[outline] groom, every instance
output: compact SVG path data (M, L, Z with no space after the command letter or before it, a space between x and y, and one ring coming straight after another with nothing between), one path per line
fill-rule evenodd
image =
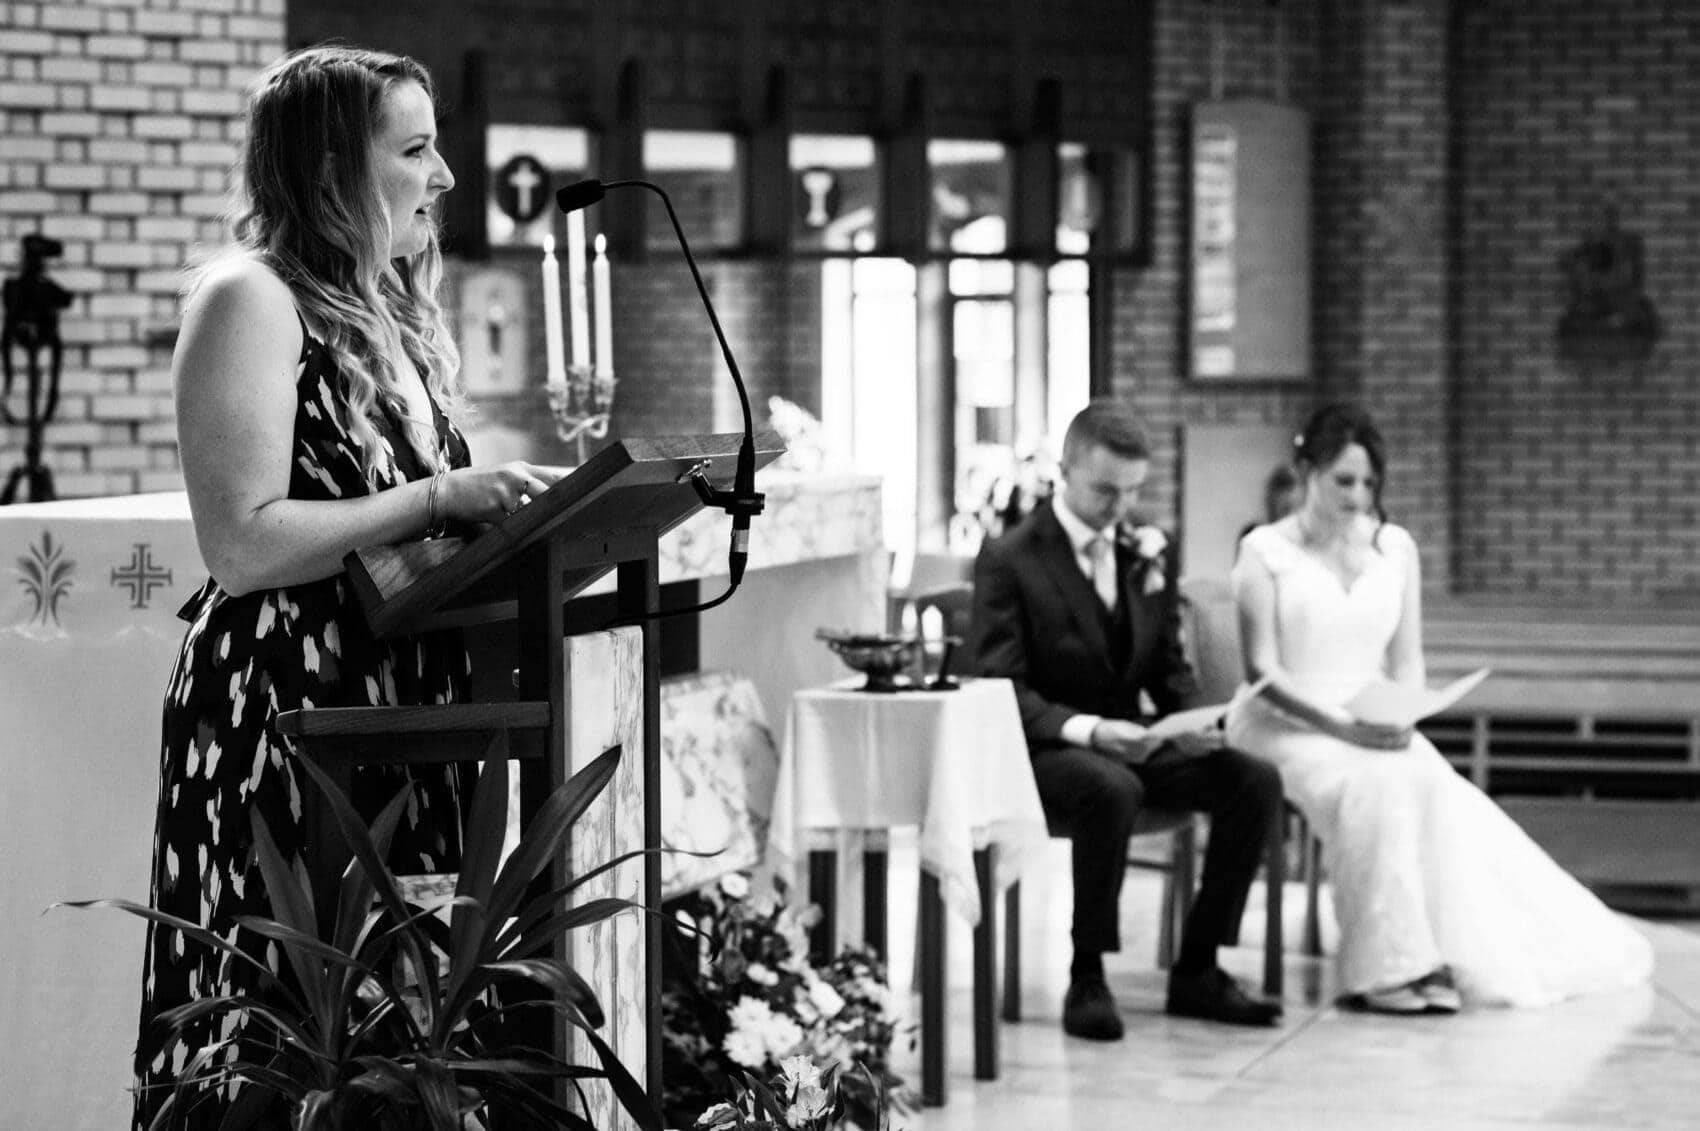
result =
M1010 679L1014 684L1038 790L1047 815L1072 837L1074 955L1062 1014L1065 1032L1092 1040L1119 1040L1124 1028L1105 980L1102 953L1119 950L1118 905L1133 818L1142 804L1207 812L1212 820L1202 878L1168 981L1166 1008L1170 1014L1245 1025L1273 1025L1281 1014L1280 1004L1251 998L1216 963L1217 947L1235 935L1248 891L1283 803L1279 776L1270 765L1223 746L1219 730L1154 741L1141 723L1140 692L1148 694L1160 717L1181 707L1196 683L1180 646L1175 571L1161 532L1152 526L1129 531L1127 521L1149 472L1149 452L1135 415L1115 403L1099 401L1077 414L1064 437L1061 488L1018 527L982 548L975 567L974 623L979 674Z

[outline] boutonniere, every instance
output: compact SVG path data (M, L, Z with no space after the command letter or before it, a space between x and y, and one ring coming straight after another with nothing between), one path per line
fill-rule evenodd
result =
M1167 584L1167 553L1169 541L1165 531L1153 524L1144 524L1133 528L1118 530L1118 540L1134 557L1133 575L1143 594L1148 596L1160 593Z

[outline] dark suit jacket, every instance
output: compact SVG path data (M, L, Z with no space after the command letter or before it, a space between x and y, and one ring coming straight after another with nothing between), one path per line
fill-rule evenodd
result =
M1139 691L1146 691L1160 716L1181 708L1197 687L1180 642L1178 600L1173 552L1169 553L1166 580L1159 592L1146 594L1140 569L1124 551L1117 559L1128 567L1121 591L1128 613L1117 622L1128 635L1121 665L1114 660L1101 603L1077 562L1070 541L1048 502L1038 507L1023 524L982 548L975 565L974 620L976 669L981 675L1009 678L1014 685L1029 748L1061 745L1061 725L1072 715L1085 713L1114 718L1139 719Z

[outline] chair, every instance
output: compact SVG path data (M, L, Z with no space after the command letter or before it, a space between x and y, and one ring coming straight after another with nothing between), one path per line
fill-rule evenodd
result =
M1242 683L1244 670L1236 611L1228 579L1217 576L1191 575L1180 580L1182 628L1189 659L1199 680L1199 702L1204 703L1227 702ZM1322 955L1319 902L1321 847L1302 814L1288 802L1287 817L1301 844L1299 873L1307 886L1302 944L1302 953L1313 957ZM1272 944L1266 942L1266 964L1272 951L1277 971L1279 967L1281 921L1278 912L1271 912L1268 928L1276 937ZM1280 902L1271 877L1270 900L1278 908ZM1287 829L1282 829L1280 837L1283 864ZM1276 849L1272 845L1271 864L1275 861Z
M1167 861L1153 861L1130 855L1127 866L1158 871L1164 875L1159 926L1157 964L1166 970L1173 962L1186 917L1190 913L1198 871L1197 813L1145 807L1136 816L1132 835L1136 838L1157 835L1168 836L1169 854ZM1005 889L1005 923L1002 1019L1009 1022L1021 1021L1020 940L1020 881ZM1051 837L1067 839L1068 831L1053 821L1047 821Z

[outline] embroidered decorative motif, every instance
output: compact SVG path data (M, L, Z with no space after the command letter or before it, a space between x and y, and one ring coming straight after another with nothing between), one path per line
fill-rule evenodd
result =
M172 570L162 568L151 560L151 543L134 543L132 556L128 564L111 570L110 583L112 587L123 587L130 589L131 607L134 611L147 609L153 590L173 583Z
M65 599L73 585L72 577L76 567L75 561L66 557L64 544L54 544L50 531L44 530L40 545L31 545L29 556L18 558L22 585L33 601L35 606L29 621L59 627L60 603Z

